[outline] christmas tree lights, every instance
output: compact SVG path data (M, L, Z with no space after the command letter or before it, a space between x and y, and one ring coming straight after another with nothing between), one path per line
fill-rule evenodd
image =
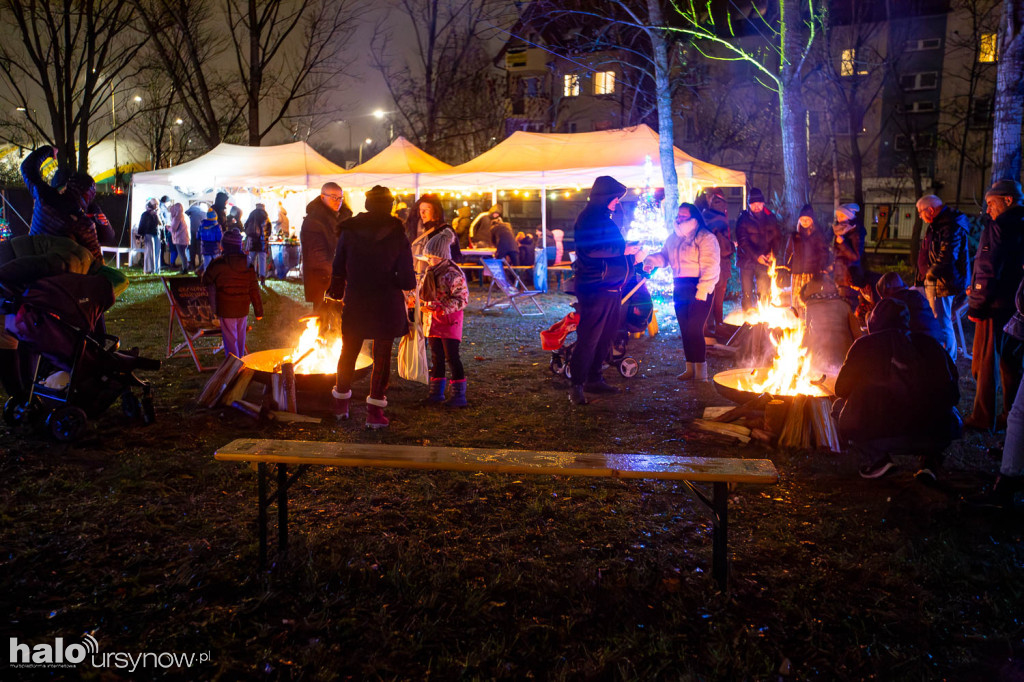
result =
M628 241L638 242L647 253L660 251L669 234L664 217L656 200L654 191L650 184L653 173L652 160L649 155L645 158L644 169L644 186L637 191L638 199L626 237ZM666 267L657 270L646 285L652 294L662 294L671 291L673 285L671 271Z

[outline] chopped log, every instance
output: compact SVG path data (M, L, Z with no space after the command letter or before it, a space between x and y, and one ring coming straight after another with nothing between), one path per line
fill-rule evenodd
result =
M751 428L751 437L754 439L769 445L774 445L776 441L776 437L773 433L757 428Z
M219 402L224 405L230 405L236 401L243 398L255 375L255 371L250 368L243 366L240 371L236 374L233 381L230 386L224 393Z
M699 419L694 419L692 425L697 429L709 432L732 437L743 443L749 443L750 439L750 430L744 427Z
M721 344L715 344L706 346L706 352L714 356L725 357L734 357L739 348Z
M200 406L213 407L224 393L230 386L238 372L244 367L244 363L237 357L230 354L216 370L202 390L197 401Z
M274 405L273 409L287 410L287 395L285 391L284 380L283 374L279 372L270 376L270 382L269 386Z
M801 395L794 397L779 436L778 443L780 447L808 447L810 442L809 426L804 416L806 397Z
M702 416L703 419L716 419L717 417L734 409L736 406L708 406L704 408Z
M782 432L788 410L788 406L786 402L778 399L774 399L765 404L765 424L766 430L777 436Z
M811 425L816 445L834 452L840 452L842 448L835 423L831 415L831 401L823 396L818 398L811 398L808 402L808 407Z
M284 362L281 369L282 381L282 390L285 403L281 406L284 411L295 413L297 411L296 392L294 366L293 362Z
M254 419L260 419L260 408L256 405L247 401L241 400L237 400L230 403L230 406L240 411L244 414Z
M760 412L771 399L771 396L767 394L761 394L735 407L729 411L718 416L714 421L725 422L730 422L742 416L746 416L753 413Z

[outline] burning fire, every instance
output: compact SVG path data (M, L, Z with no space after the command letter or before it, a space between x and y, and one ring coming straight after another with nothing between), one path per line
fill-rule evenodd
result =
M813 373L811 369L811 358L808 351L802 344L805 328L804 320L797 316L791 307L782 305L782 290L777 283L776 263L773 257L769 262L770 295L765 299L759 300L757 307L747 311L729 314L733 323L766 324L769 330L769 338L777 352L763 382L751 385L753 391L775 395L793 395L828 396L828 391L818 384L825 377Z
M286 360L294 362L294 369L296 374L334 374L337 370L337 365L342 346L342 341L340 336L330 340L321 337L319 331L319 318L309 316L306 320L306 326L292 352Z

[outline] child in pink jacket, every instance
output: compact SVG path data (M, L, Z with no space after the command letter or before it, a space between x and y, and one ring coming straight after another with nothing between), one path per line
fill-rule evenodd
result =
M466 278L463 272L450 258L450 251L453 235L450 230L442 230L426 242L423 254L430 266L420 283L421 307L424 313L424 333L428 341L432 358L429 402L437 403L443 401L447 382L445 375L445 361L450 368L453 391L446 403L449 407L463 407L467 406L465 373L459 352L462 335L464 309L468 303L468 290Z

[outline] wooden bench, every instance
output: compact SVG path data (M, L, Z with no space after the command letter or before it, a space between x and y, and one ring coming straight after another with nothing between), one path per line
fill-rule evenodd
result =
M278 518L278 552L287 555L288 489L312 465L360 468L364 467L497 473L520 475L554 475L680 481L711 514L713 525L712 575L723 590L727 588L728 570L727 538L728 526L728 487L730 483L771 484L777 482L778 474L772 462L765 459L712 458L632 454L597 454L474 448L465 448L299 441L242 438L234 440L216 451L216 460L257 463L259 558L261 571L266 567L268 536L268 509L276 499ZM271 465L276 467L277 489L270 493ZM710 496L696 487L697 482L711 484ZM288 465L297 465L289 476Z

